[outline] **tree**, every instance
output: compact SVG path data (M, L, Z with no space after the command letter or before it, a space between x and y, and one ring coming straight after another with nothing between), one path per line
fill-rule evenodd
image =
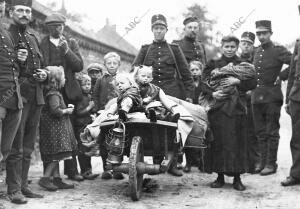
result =
M207 55L208 60L214 58L218 55L219 51L219 48L214 46L213 41L212 41L214 37L211 35L212 33L213 28L216 23L216 19L210 19L207 17L208 11L206 7L205 6L201 6L198 4L194 4L186 9L188 11L183 14L184 18L191 17L189 16L194 16L198 18L199 20L199 30L200 30L197 38L203 43L206 49ZM183 36L183 32L182 31L181 36Z

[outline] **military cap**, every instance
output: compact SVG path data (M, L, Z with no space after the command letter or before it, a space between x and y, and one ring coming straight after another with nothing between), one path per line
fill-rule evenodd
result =
M249 31L245 32L241 35L241 41L246 41L251 43L254 44L255 38L255 34L251 32L247 32Z
M261 21L257 21L255 22L256 26L256 32L269 31L271 32L272 31L271 22L272 21L266 20L259 20Z
M61 14L57 13L54 13L48 16L47 17L45 20L45 24L50 25L60 24L64 24L66 21L66 17Z
M196 17L187 17L183 22L184 26L185 25L191 22L199 22L198 18Z
M230 35L226 36L224 36L221 41L222 43L227 42L231 42L232 41L236 43L238 46L239 44L239 40L236 36Z
M156 14L158 15L153 15L151 19L151 23L152 27L155 25L162 25L166 27L167 29L167 21L165 17L166 16L164 16L161 14Z
M23 5L23 6L32 7L32 0L11 0L10 6Z
M103 71L105 70L105 66L103 64L97 63L93 63L89 64L87 68L87 72L92 71L90 70Z

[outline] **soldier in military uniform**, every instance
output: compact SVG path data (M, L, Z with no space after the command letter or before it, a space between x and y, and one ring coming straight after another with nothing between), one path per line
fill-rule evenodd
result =
M300 90L299 92L300 86L300 58L299 60L300 52L300 43L297 39L295 46L293 56L291 61L290 70L288 78L287 90L286 95L286 111L290 114L292 121L292 136L291 140L290 145L292 156L292 162L293 162L291 167L289 176L283 181L280 183L284 186L292 186L300 183L300 148L299 150L300 144ZM298 7L300 14L300 4Z
M7 176L6 180L8 187L8 194L12 202L21 204L27 202L25 197L32 198L41 198L44 196L32 192L28 186L28 174L30 165L31 155L34 149L34 145L37 137L37 132L42 106L44 102L43 92L41 84L46 80L47 74L45 70L41 69L41 53L39 49L37 38L33 34L28 31L27 27L31 19L32 13L31 8L32 4L32 0L13 0L10 10L10 16L12 20L12 23L9 28L14 44L19 47L25 47L28 51L28 57L26 63L24 63L24 70L21 71L19 80L21 84L20 88L24 106L21 119L20 125L15 138L11 152L7 159Z
M197 17L188 17L183 21L184 27L184 38L180 40L174 40L173 43L178 44L182 50L188 63L189 63L193 60L195 60L200 61L204 66L207 62L206 53L204 45L199 41L197 40L197 36L199 32L199 21Z
M144 65L153 67L153 83L161 88L168 95L192 102L194 91L193 80L190 72L188 68L188 64L180 47L176 44L169 44L165 39L165 35L167 31L167 23L166 19L163 15L159 14L160 15L154 15L151 20L151 28L154 35L154 40L152 44L143 45L133 63L134 66ZM182 173L176 169L177 160L176 157L173 163L169 172L174 175L181 177Z
M21 49L16 50L11 39L10 35L5 27L1 23L0 28L0 43L1 47L0 54L0 116L0 161L2 160L4 162L10 152L15 135L16 135L21 118L22 109L23 105L22 100L20 93L20 88L18 80L20 70L19 63L25 62L27 58L28 54L27 50ZM1 13L1 19L4 15L5 9L5 1L1 0L0 3Z
M197 17L188 17L183 21L184 27L184 38L180 40L174 40L173 43L178 44L182 50L187 61L189 63L194 60L199 61L204 65L206 64L207 60L206 56L206 52L203 44L198 40L197 41L197 36L199 32L199 21ZM185 152L187 161L186 165L184 169L185 172L190 172L191 170L191 165L197 164L197 162L200 162L200 155L199 150L191 148L185 148ZM183 160L182 156L179 156L178 161L178 168L181 169ZM198 164L199 168L201 167Z
M254 174L254 168L258 165L259 161L259 157L258 144L257 138L255 134L254 128L254 124L252 111L251 98L251 91L246 91L248 92L243 92L244 95L240 95L245 97L245 99L247 106L247 135L248 149L249 171ZM245 31L241 36L241 41L240 45L241 53L240 57L242 62L247 62L252 64L253 63L254 53L255 49L254 48L255 34L251 32Z
M163 89L166 94L185 100L192 102L194 91L193 80L190 72L188 69L188 64L180 47L176 44L169 44L165 39L165 35L167 31L167 23L166 19L163 15L159 14L160 15L154 15L151 20L152 26L152 31L154 35L154 40L152 44L143 45L141 49L135 59L133 63L134 66L142 65L151 66L153 67L153 83Z
M260 175L269 175L276 172L277 168L277 155L279 140L279 133L280 123L279 125L280 112L283 101L283 95L281 89L281 80L287 79L287 72L281 72L283 64L290 64L292 55L286 48L271 41L272 30L271 25L271 21L267 20L256 21L256 34L261 44L257 49L254 56L254 63L257 73L257 88L252 92L251 99L256 135L258 139L260 155L260 161L255 170L256 173L260 173Z

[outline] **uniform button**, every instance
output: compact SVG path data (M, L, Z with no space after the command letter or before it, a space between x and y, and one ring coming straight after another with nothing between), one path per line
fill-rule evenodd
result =
M161 54L159 51L158 54Z
M162 81L157 81L160 83Z
M261 63L263 61L258 61Z
M160 63L157 64L160 65Z
M257 86L258 87L260 87L259 83Z
M160 71L160 69L157 70Z
M161 46L157 47L160 48L161 48Z
M32 50L33 50L33 48L29 48Z
M264 52L264 48L262 51Z
M7 45L4 45L4 48L7 48Z
M11 53L8 53L8 55L11 55Z
M161 59L159 58L158 58L159 60Z
M35 65L36 65L36 62L32 63Z

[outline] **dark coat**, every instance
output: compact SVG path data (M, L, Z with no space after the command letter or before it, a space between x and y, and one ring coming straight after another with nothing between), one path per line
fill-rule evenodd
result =
M207 62L206 53L204 45L201 42L191 38L185 36L183 39L179 40L174 40L173 43L178 44L182 50L188 63L189 63L194 60L201 61L201 62L204 66Z
M28 57L25 66L20 73L20 79L19 79L21 95L24 103L31 102L35 102L39 105L45 104L43 93L42 83L38 82L34 80L33 75L36 69L40 69L42 66L42 55L39 46L38 39L33 33L29 32L27 28L25 30L20 28L12 23L8 29L12 37L14 45L17 46L20 40L24 43L26 43L28 52Z
M234 96L238 96L238 98L235 103L230 102L230 99L222 101L223 105L215 105L219 107L208 112L208 116L214 139L206 153L206 171L210 172L223 173L230 175L237 173L244 173L248 171L247 147L246 126L246 107L239 97L239 93L241 91L251 90L256 84L255 79L248 81L242 81L238 87L239 91L237 95L231 95ZM240 59L236 56L232 58L227 58L223 56L219 59L210 61L205 68L203 74L203 80L207 82L210 80L210 72L216 68L221 68L225 66L229 63L236 65L240 63ZM204 89L208 94L212 94L212 91ZM232 114L227 113L232 111Z
M176 97L181 99L192 98L194 97L194 87L192 77L190 72L188 68L188 64L180 47L176 44L169 44L174 54L175 59L174 59L166 41L156 42L155 41L151 44L143 45L135 59L133 63L134 66L144 65L153 67L153 84L158 86L168 95ZM175 58L177 63L182 79L181 81L176 71Z
M14 45L9 33L5 30L1 24L0 27L0 63L0 67L1 71L0 76L0 106L11 109L20 109L23 107L22 100L20 92L20 88L18 80L20 70L19 66L17 62L17 56L15 48L14 50Z
M66 79L66 83L64 89L64 95L68 98L65 98L69 101L74 102L78 101L82 99L82 92L79 84L75 77L75 73L83 70L83 61L80 53L78 44L75 39L71 38L67 40L69 46L69 50L65 55L61 54L61 61L60 65L64 67L64 70ZM59 65L55 60L51 60L51 53L59 53L61 52L57 49L57 51L53 51L51 52L50 47L51 45L55 46L50 42L50 37L48 36L43 39L42 39L40 47L44 58L44 66Z
M300 44L299 40L296 41L294 52L291 61L290 68L290 72L289 72L287 88L286 95L286 103L290 102L288 101L290 100L298 102L300 102L300 58L299 60L300 52Z
M252 91L251 100L252 104L264 103L279 102L283 102L283 96L280 83L274 83L279 75L281 80L286 80L287 78L289 68L282 72L281 71L283 64L287 64L289 65L291 61L292 55L285 47L270 42L259 46L256 50L254 57L254 63L257 73L257 85L256 89Z

